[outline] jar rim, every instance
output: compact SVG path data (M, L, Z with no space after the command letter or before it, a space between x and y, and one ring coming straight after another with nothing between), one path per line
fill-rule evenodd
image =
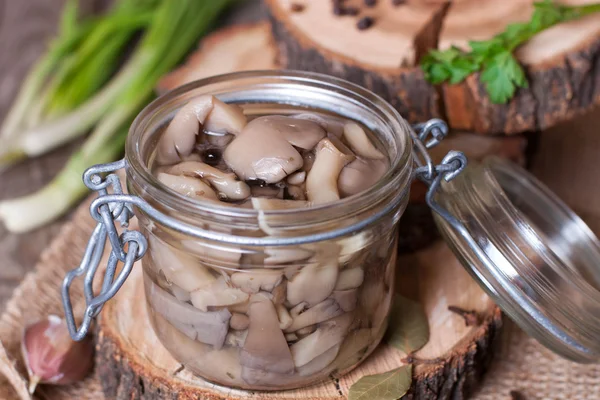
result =
M186 84L161 95L142 110L131 125L127 139L125 157L127 165L128 175L142 185L146 194L153 199L160 198L160 204L171 210L194 214L202 213L228 217L255 218L260 214L258 210L200 201L186 197L168 189L152 174L143 158L141 145L148 120L167 104L172 104L183 95L212 85L227 84L232 87L236 81L261 80L293 82L297 86L313 86L322 91L336 93L339 97L353 96L354 103L361 101L376 109L384 115L399 145L399 151L395 158L390 161L390 168L373 186L354 195L332 202L309 207L284 210L271 210L259 211L263 215L292 216L301 218L319 213L326 215L333 210L343 208L344 210L357 212L387 196L395 190L398 192L396 197L400 198L407 193L412 179L412 143L409 131L411 127L402 117L396 109L379 96L362 87L339 78L319 73L284 70L257 70L224 74L198 80ZM290 104L297 104L291 99Z

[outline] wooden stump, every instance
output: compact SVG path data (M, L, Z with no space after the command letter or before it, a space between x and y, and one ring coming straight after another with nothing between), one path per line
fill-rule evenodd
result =
M427 250L399 259L396 279L398 292L423 304L429 320L431 335L428 344L413 356L416 361L412 388L406 399L464 399L479 384L493 353L493 345L502 325L501 312L466 272L443 243L439 242ZM112 399L290 399L300 398L321 399L341 399L347 396L349 387L362 376L384 372L403 365L404 353L383 343L372 355L357 368L338 380L333 379L308 388L279 392L253 392L227 388L210 383L189 373L171 356L158 340L152 329L147 315L142 276L141 265L136 265L130 277L117 296L104 307L98 327L96 367L106 396ZM479 325L466 326L465 319L447 310L449 306L475 311Z
M426 82L418 64L420 57L432 48L446 48L451 45L466 47L467 40L485 40L504 30L509 23L527 21L532 14L534 0L468 0L457 2L442 2L407 1L394 7L391 0L378 0L376 7L366 7L361 0L344 0L344 7L355 7L359 15L333 15L331 1L315 0L267 0L274 36L278 46L282 65L288 68L321 72L341 77L366 87L380 95L397 108L400 113L412 122L443 116L453 128L493 134L544 130L600 103L600 15L592 15L580 20L558 25L536 36L518 50L517 57L525 67L529 83L529 88L518 90L516 96L506 104L492 104L477 73L460 84L435 87ZM374 22L368 30L357 30L357 21L366 16L372 17ZM301 5L302 12L293 11L292 3ZM586 3L573 0L569 3Z

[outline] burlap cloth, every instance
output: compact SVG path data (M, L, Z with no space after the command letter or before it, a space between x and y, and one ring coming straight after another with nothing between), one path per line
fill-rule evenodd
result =
M67 223L53 243L43 254L35 270L27 276L14 294L0 320L0 338L5 348L0 348L0 372L9 378L0 377L0 399L12 400L26 397L25 383L22 377L25 373L20 354L20 341L23 325L50 313L61 315L60 286L66 271L79 264L94 223L88 213L89 200L77 210L71 222ZM479 391L473 398L481 400L504 400L511 399L510 391L517 391L524 399L600 399L600 365L580 365L563 360L528 337L512 323L507 323L498 354ZM42 386L37 390L35 399L104 399L97 376L92 375L82 383L65 387ZM73 291L77 302L81 302L81 292Z

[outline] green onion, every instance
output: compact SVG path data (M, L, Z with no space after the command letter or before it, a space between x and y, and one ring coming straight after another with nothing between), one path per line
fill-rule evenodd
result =
M4 157L13 157L20 152L30 156L41 154L85 133L89 129L96 126L79 151L75 154L55 179L41 190L29 196L0 203L0 216L9 230L23 232L37 227L63 214L87 192L80 180L85 168L93 164L113 161L123 150L123 143L128 126L153 95L154 89L160 77L173 68L195 44L200 36L208 30L219 15L233 0L213 0L209 1L191 0L146 0L146 6L155 5L151 20L133 53L121 70L94 95L63 116L36 127L22 134L11 152L6 152ZM56 96L60 99L67 98L67 104L74 104L82 97L75 88L57 90L53 87L53 93L44 100L51 110L63 111L62 100L49 100ZM92 73L97 64L81 62L81 68L71 71L81 77L93 81L97 76ZM128 6L132 8L136 0L130 0Z

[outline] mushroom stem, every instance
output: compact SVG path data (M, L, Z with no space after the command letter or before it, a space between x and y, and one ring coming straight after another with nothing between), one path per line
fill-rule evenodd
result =
M213 189L201 179L184 176L180 176L163 173L159 173L157 177L159 181L171 189L187 197L199 199L218 200L217 196Z
M382 159L386 157L374 146L361 126L354 122L349 122L344 125L344 137L354 152L360 156L371 159Z
M300 367L309 363L309 362L333 347L341 343L346 335L353 319L353 314L347 313L324 323L313 333L307 336L290 346L291 353L296 367Z
M284 335L279 326L279 321L275 307L266 297L259 294L252 296L249 311L250 323L246 340L240 356L240 360L243 367L255 370L258 369L267 372L271 372L283 374L293 372L294 368L294 363Z
M193 306L203 311L207 311L208 307L221 306L227 306L242 303L248 300L249 295L239 289L229 287L222 276L218 280L211 285L197 290L190 293L190 298Z
M178 251L163 243L155 235L150 235L149 242L152 251L150 252L155 265L158 270L162 271L167 280L172 282L180 288L187 292L191 292L210 285L216 281L215 276L197 260L185 253Z
M237 272L231 275L231 283L246 293L251 294L257 293L262 290L270 292L283 280L283 271L272 269L257 269L250 272Z
M307 310L293 318L293 322L286 328L282 328L288 333L296 331L305 327L320 323L343 314L343 311L338 303L333 298L329 298Z
M232 173L227 173L202 162L192 161L187 161L178 164L172 167L168 171L169 174L200 178L201 179L206 179L220 194L228 199L235 200L242 200L250 196L251 193L250 188L245 182L238 180L236 175Z
M338 264L336 258L325 258L315 257L316 259L310 264L301 269L299 273L290 280L287 285L287 301L294 306L302 302L307 302L309 306L313 306L325 300L331 293L336 284L338 273Z
M280 323L279 325L280 329L284 330L284 331L292 325L293 321L287 309L284 305L281 304L277 304L276 307L277 312Z
M337 184L338 178L344 166L353 160L354 156L345 154L335 147L331 141L326 138L317 144L316 158L314 163L306 178L306 190L309 201L318 204L335 201L340 199Z
M335 286L335 291L341 291L355 288L359 287L362 283L364 279L364 271L359 266L354 268L348 269L343 270L339 275L338 281Z
M149 277L145 276L144 281L147 299L154 311L161 315L174 326L181 329L185 326L185 334L191 338L193 334L190 327L194 328L196 335L194 339L204 343L212 345L216 348L222 347L227 333L231 314L228 310L224 309L219 311L209 312L204 312L185 303L178 300L151 281Z
M195 145L196 136L200 130L200 126L205 120L213 108L213 101L214 97L209 95L199 97L190 101L178 111L165 130L158 143L157 150L157 162L163 165L173 164L181 160L182 157L190 155Z

